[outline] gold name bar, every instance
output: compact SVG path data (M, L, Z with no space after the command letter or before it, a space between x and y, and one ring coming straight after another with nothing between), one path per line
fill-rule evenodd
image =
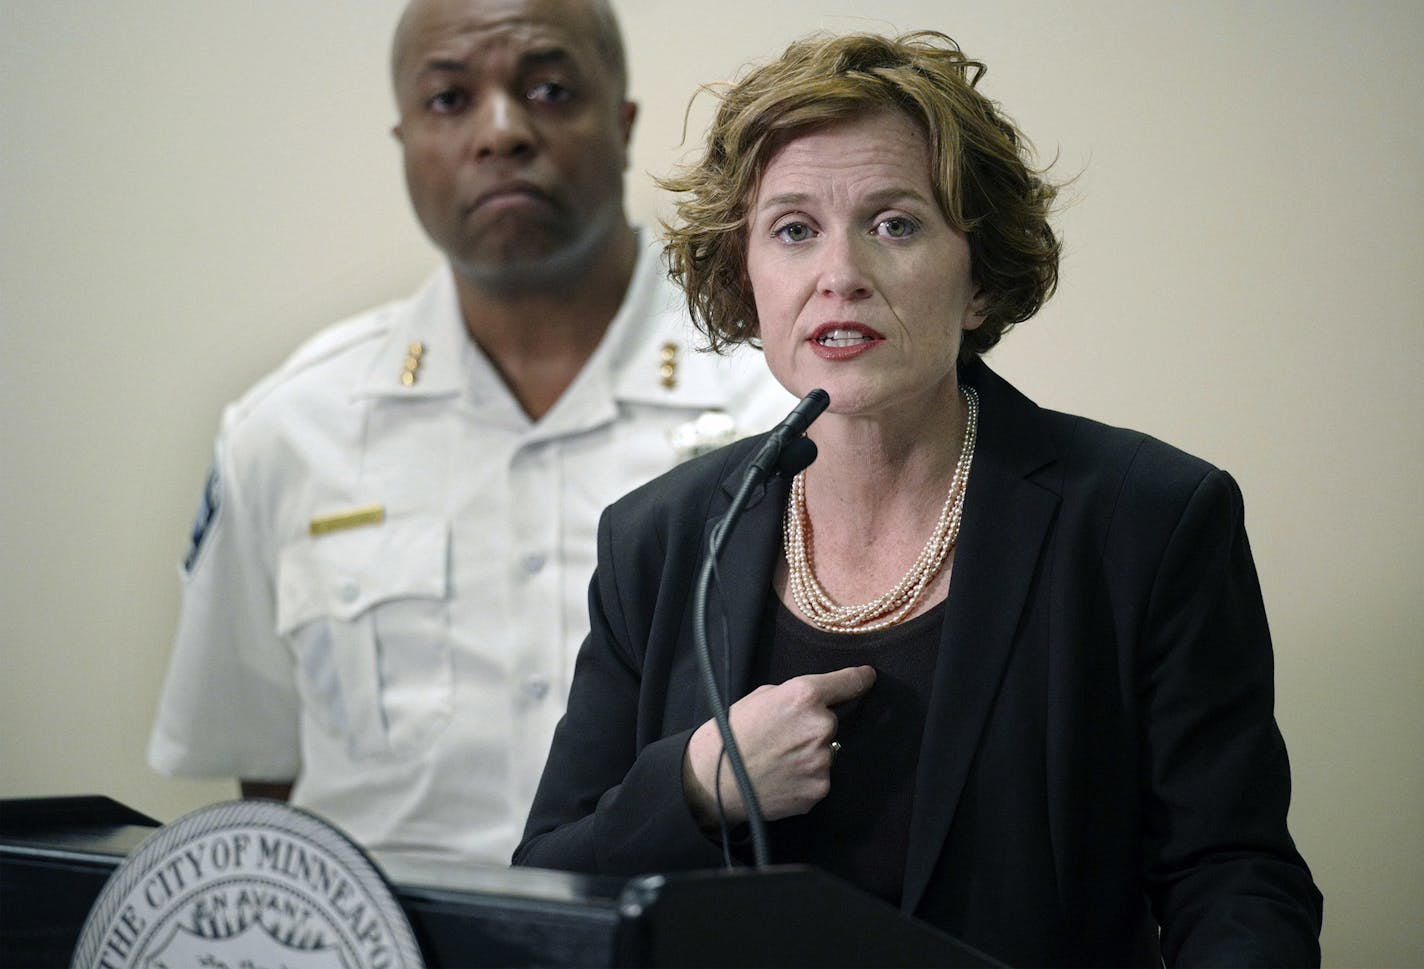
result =
M382 523L385 516L384 505L374 504L314 518L309 523L309 534L315 536L346 529Z

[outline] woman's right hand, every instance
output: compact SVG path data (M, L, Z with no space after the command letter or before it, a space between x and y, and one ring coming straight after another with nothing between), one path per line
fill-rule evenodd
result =
M833 707L864 695L875 682L875 671L869 665L795 677L775 686L763 685L733 704L729 711L732 729L766 821L806 813L830 791L831 745L839 725ZM709 829L718 825L714 776L722 760L722 741L714 719L695 730L686 750L683 767L685 795L700 824ZM746 821L747 813L729 766L723 770L721 789L724 814L730 825Z

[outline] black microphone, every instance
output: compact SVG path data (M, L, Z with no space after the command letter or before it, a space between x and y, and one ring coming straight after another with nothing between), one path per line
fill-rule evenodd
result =
M718 727L724 751L747 812L755 864L763 868L769 863L764 820L757 797L731 729L728 704L722 696L713 667L707 632L707 609L711 578L727 534L741 514L752 492L773 471L791 478L810 464L817 455L815 444L803 436L806 429L829 406L829 396L823 389L811 390L768 436L748 468L727 512L711 531L708 550L698 575L693 598L693 628L695 651L703 683L704 693Z
M816 444L806 436L800 436L789 441L778 456L775 472L778 476L789 479L793 478L812 463L816 458L818 453Z
M755 469L759 480L765 478L773 471L782 450L793 441L801 439L808 427L829 406L830 398L826 391L813 388L771 432L752 462L748 472L749 477ZM814 449L806 464L815 459Z

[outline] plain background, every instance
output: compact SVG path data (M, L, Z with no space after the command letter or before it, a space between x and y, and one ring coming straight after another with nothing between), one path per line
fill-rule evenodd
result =
M698 142L708 102L694 107L688 144L680 146L685 107L697 83L725 78L810 30L942 28L991 67L983 88L1006 106L1062 177L1076 176L1058 223L1067 242L1060 293L1038 317L1011 334L989 361L1040 403L1147 430L1227 468L1239 478L1277 647L1277 712L1295 766L1292 829L1326 896L1325 961L1341 965L1424 965L1424 711L1424 618L1421 358L1424 354L1424 69L1424 3L1000 0L949 5L937 0L720 0L713 4L620 0L635 97L643 103L628 182L632 214L648 223L666 208L651 182ZM221 408L322 325L413 289L437 261L406 205L385 68L397 0L251 0L230 4L171 0L0 0L0 598L0 797L102 792L165 820L236 791L233 783L160 780L144 765L145 740L169 651L178 600L178 568Z

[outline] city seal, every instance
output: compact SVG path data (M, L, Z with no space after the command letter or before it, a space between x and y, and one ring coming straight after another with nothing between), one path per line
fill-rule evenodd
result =
M83 969L153 969L157 967L248 966L257 969L418 969L424 964L409 923L379 869L352 841L319 817L276 801L237 801L206 807L156 831L115 871L88 915L72 963Z

